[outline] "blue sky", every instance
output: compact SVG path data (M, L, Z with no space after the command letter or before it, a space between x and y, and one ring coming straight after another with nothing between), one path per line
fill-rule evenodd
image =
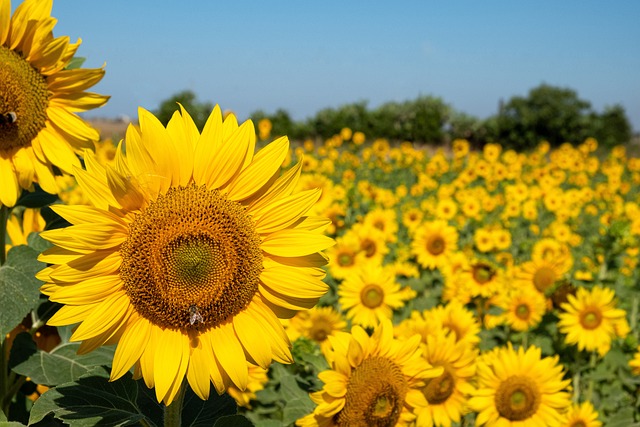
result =
M321 109L365 100L372 109L385 102L410 100L422 95L438 96L457 110L482 118L495 114L499 100L527 94L530 89L542 83L571 88L600 112L607 105L622 104L636 131L640 129L640 1L607 2L586 0L494 1L289 1L262 2L234 1L199 1L171 2L144 0L54 0L53 15L59 20L53 34L84 40L78 54L87 58L86 67L97 67L106 62L106 76L93 90L113 96L106 105L88 116L135 116L138 105L153 110L163 100L184 89L193 90L201 101L209 101L236 112L242 120L258 108L270 113L284 107L295 120L312 116Z

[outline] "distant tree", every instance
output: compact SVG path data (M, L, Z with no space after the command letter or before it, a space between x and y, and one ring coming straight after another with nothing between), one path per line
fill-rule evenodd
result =
M162 101L158 109L155 113L156 117L166 126L169 121L175 112L179 110L178 104L181 104L187 111L194 121L199 130L202 130L206 121L214 107L213 103L207 102L201 102L197 101L195 93L189 90L186 90L175 94L166 100Z
M606 107L602 114L592 113L591 122L592 127L590 136L596 138L600 145L607 147L612 147L619 144L626 144L632 139L632 129L624 108L620 105L615 105L610 107Z
M575 90L542 84L530 91L527 97L512 97L501 109L497 118L497 132L496 139L500 142L513 148L521 149L534 147L542 140L548 140L554 147L565 142L580 143L588 136L591 129L589 122L590 102L579 99Z

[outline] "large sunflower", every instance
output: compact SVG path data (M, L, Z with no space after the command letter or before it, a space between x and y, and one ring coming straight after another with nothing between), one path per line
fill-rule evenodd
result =
M102 106L110 97L84 91L100 81L104 74L104 69L66 69L80 45L81 40L71 44L68 36L54 38L52 31L57 21L51 16L52 0L26 0L17 7L12 18L10 0L0 0L0 183L0 204L11 207L15 205L22 189L31 189L35 181L48 193L58 193L52 167L54 166L67 173L72 173L74 167L79 167L80 163L76 155L82 148L92 148L94 143L99 137L98 132L74 114Z
M566 336L565 341L569 344L577 344L579 350L598 351L602 357L609 351L612 339L620 333L616 330L617 325L622 325L622 330L626 324L626 311L616 308L617 304L613 290L605 287L596 286L590 290L583 288L578 288L576 295L567 295L568 301L560 306L565 311L559 314L558 330ZM626 335L626 331L622 333Z
M354 326L350 333L343 333L330 338L333 349L327 357L331 369L321 372L318 376L324 383L323 389L311 394L311 399L318 405L312 413L298 420L296 424L302 426L387 426L405 425L416 418L411 412L412 403L423 398L420 389L425 380L439 376L443 373L443 368L433 368L421 355L419 334L403 341L394 339L392 321L386 320L381 323L370 336L360 326Z
M280 166L290 147L286 136L273 142L254 156L255 132L250 120L239 126L233 114L223 121L220 109L216 105L201 134L186 111L176 112L165 129L151 113L139 109L140 132L130 125L123 145L119 146L114 167L101 167L89 153L86 158L87 170L76 168L74 174L93 206L55 206L51 208L74 225L40 234L56 246L41 255L41 261L52 264L37 275L46 282L41 289L51 300L65 304L48 322L54 326L80 323L71 338L82 343L79 350L86 353L104 344L117 343L110 379L115 380L135 365L135 376L143 378L149 387L155 387L157 399L169 404L178 391L185 375L191 387L203 399L209 396L210 380L220 394L232 383L243 390L249 380L246 360L265 369L273 359L285 363L291 362L290 343L278 318L292 317L298 310L311 308L326 291L322 267L327 259L319 253L334 242L322 234L329 220L306 215L321 194L319 189L293 193L300 171L300 164L280 176Z
M478 413L476 420L477 425L508 427L531 425L531 426L560 426L571 403L570 396L567 390L571 380L563 380L563 367L559 365L557 356L541 358L541 350L533 345L525 351L522 347L515 351L510 344L507 348L500 348L491 356L480 360L477 367L478 386L469 402L470 408Z

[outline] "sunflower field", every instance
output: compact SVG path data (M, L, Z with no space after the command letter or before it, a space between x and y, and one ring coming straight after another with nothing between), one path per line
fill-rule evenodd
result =
M493 142L475 150L464 138L437 148L376 137L346 126L329 138L273 137L269 118L242 122L216 104L199 125L181 104L165 123L142 107L119 141L105 138L78 114L102 106L110 97L88 91L104 76L105 69L86 69L75 54L80 42L53 36L52 0L26 0L13 11L8 0L0 0L0 426L21 426L353 426L640 427L639 259L640 251L640 159L629 154L625 145L600 147L595 138L554 146L545 141L523 153Z

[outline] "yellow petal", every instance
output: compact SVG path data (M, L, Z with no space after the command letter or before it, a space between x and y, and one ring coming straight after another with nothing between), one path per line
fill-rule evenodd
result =
M267 340L268 334L261 323L256 321L255 316L248 314L243 310L233 318L233 324L235 332L245 350L251 357L255 363L263 369L267 369L272 360L271 347Z
M256 225L256 233L265 234L277 231L288 227L293 224L311 209L321 196L321 189L312 189L295 194L281 199L277 199L260 210L256 212L251 213Z
M75 324L83 321L100 303L86 305L76 306L64 305L47 321L47 325L54 326L63 326Z
M108 298L96 306L74 332L71 337L71 341L79 341L97 336L106 332L110 327L119 322L130 313L132 307L129 298L123 290L115 292Z
M122 257L118 251L105 250L93 252L82 256L75 260L62 265L56 266L55 270L50 274L50 278L57 282L77 282L89 279L97 275L110 275L117 272L122 262ZM38 273L37 277L41 277Z
M245 122L228 140L223 142L214 156L213 161L209 166L213 172L206 184L209 189L221 188L231 180L239 171L244 162L247 152L250 133L248 122Z
M122 376L140 359L149 339L151 326L148 320L138 315L137 319L129 323L118 343L113 359L110 381L114 381Z
M57 302L64 304L75 305L91 304L93 302L100 302L111 296L114 292L122 289L122 282L118 274L108 276L99 276L71 285L63 286L56 292L50 296L50 301Z
M0 46L5 45L9 32L10 27L11 11L11 7L10 0L0 0Z
M280 230L264 237L261 245L261 249L268 253L276 256L289 257L295 257L307 255L319 252L335 244L335 242L329 237L304 230Z
M209 396L211 387L210 376L210 367L216 362L212 352L210 344L207 332L191 340L191 353L189 363L187 370L187 379L193 391L203 400L207 400Z
M154 359L154 375L156 396L159 401L163 400L171 393L176 380L182 381L185 375L188 364L189 356L189 338L180 331L169 329L165 329L160 332Z
M264 283L272 289L286 296L305 298L319 298L326 293L328 289L328 285L322 281L322 277L315 277L311 275L309 269L297 267L293 268L284 266L267 268L262 271L260 278Z
M209 181L213 172L211 165L221 146L222 142L222 117L220 107L216 105L209 116L202 132L196 144L194 155L193 177L197 185L201 185Z
M228 199L237 201L245 199L257 192L279 171L289 149L289 142L286 137L282 137L263 148L254 158L252 162L232 181L228 188Z
M232 323L228 322L210 330L211 338L211 342L215 356L224 370L236 386L242 390L245 390L248 383L248 369L244 352L237 337L234 332Z
M80 162L70 145L56 134L52 132L47 128L43 128L40 132L37 137L40 143L40 145L48 161L61 169L68 174L72 174L73 170L73 167L80 167Z
M2 186L0 186L0 203L5 206L11 207L15 206L20 193L21 192L17 176L14 170L11 160L0 155L0 181L2 182Z

